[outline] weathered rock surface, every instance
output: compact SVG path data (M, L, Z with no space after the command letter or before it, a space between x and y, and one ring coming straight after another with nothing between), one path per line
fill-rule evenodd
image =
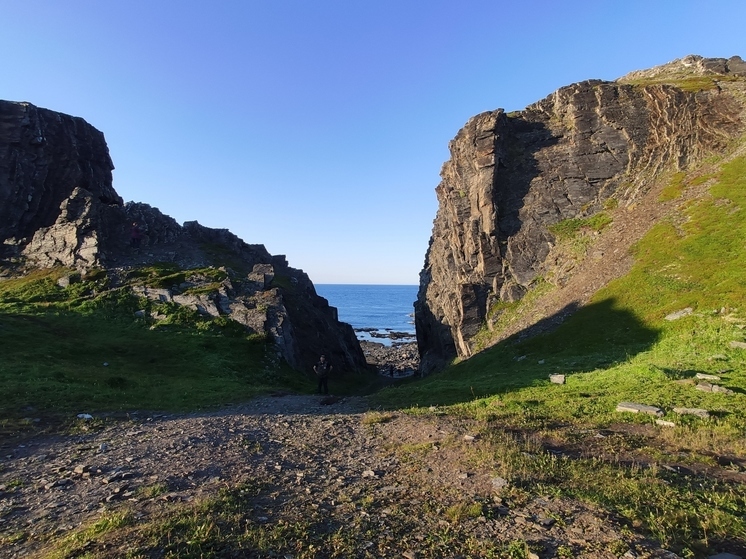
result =
M53 253L77 254L82 263L95 263L96 230L90 227L93 212L112 206L121 207L122 201L111 185L113 166L103 134L82 119L39 108L27 103L0 102L0 238L7 247L19 246L25 248L34 237L36 248L46 237L49 251ZM56 235L49 235L49 230L56 228ZM80 223L80 228L73 227L72 222Z
M419 356L415 342L401 343L397 343L387 346L381 343L366 341L360 341L361 345L367 361L370 365L375 367L379 374L391 378L400 378L412 376L418 370L419 362Z
M245 326L247 330L272 337L282 358L298 369L310 369L320 353L326 353L338 372L366 368L365 358L351 326L338 321L337 310L316 293L313 283L303 271L290 267L284 256L271 255L262 244L248 244L227 230L206 228L195 221L181 224L144 203L123 202L112 186L112 163L103 134L81 119L22 103L0 101L0 265L3 275L22 274L33 268L67 267L83 273L95 268L105 268L116 285L116 279L134 268L170 261L183 270L222 266L230 269L227 280L209 289L200 281L190 286L141 286L138 295L187 306L207 316L225 316ZM130 226L136 220L145 234L139 249L130 248ZM188 288L202 287L201 293L189 293Z
M441 171L442 180L436 189L439 204L414 310L422 372L428 373L457 356L468 357L473 353L472 338L486 324L489 328L488 312L497 302L510 303L521 299L540 278L562 286L572 274L572 265L556 249L557 244L551 226L568 219L590 217L613 205L624 207L635 203L658 177L667 172L682 170L711 152L721 150L744 130L744 62L739 58L713 59L691 56L652 70L634 73L614 82L592 80L570 85L517 113L506 114L502 109L473 116L450 143L451 157ZM693 88L695 77L710 78Z

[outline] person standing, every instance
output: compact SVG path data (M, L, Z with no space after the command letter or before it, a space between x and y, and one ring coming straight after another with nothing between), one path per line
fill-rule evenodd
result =
M132 248L138 249L140 248L143 236L143 232L140 227L138 222L133 222L131 227L130 234L130 244Z
M326 359L326 355L321 355L317 364L313 368L314 371L318 379L318 394L328 394L328 377L332 367Z

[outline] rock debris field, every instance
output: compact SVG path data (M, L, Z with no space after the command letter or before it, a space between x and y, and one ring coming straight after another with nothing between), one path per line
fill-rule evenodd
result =
M622 529L620 522L582 502L558 498L534 498L518 505L499 497L509 482L498 476L489 460L473 461L482 443L476 423L433 413L419 416L370 411L365 398L340 398L303 395L266 396L232 409L206 414L131 416L127 419L82 421L80 432L0 441L0 540L5 558L33 557L53 539L58 539L113 512L128 510L143 522L174 506L188 507L227 488L248 484L263 488L247 505L247 522L264 525L305 519L330 532L341 526L354 527L353 536L358 557L437 557L450 556L433 541L434 535L448 533L451 542L490 542L497 544L524 541L540 551L530 557L556 557L559 549L571 550L574 557L619 557L615 542L625 541L628 557L677 557ZM94 539L86 550L92 557L114 557L127 548ZM481 503L485 514L457 518L446 511L462 503ZM154 548L147 557L163 556Z

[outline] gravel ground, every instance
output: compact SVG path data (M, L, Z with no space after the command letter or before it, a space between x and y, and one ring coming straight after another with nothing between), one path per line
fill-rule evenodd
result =
M98 427L75 434L34 436L0 443L0 540L3 558L31 557L52 540L122 508L134 509L139 519L216 494L220 489L250 483L264 487L248 513L255 522L266 523L312 518L334 525L361 522L375 529L360 533L359 557L434 557L430 536L447 531L455 541L529 542L537 552L531 557L559 557L570 549L574 557L617 558L621 541L628 550L626 557L675 557L622 527L621 522L584 503L560 498L534 498L518 504L500 497L509 483L497 475L489 459L475 460L483 443L476 423L437 415L415 416L369 411L366 399L294 395L259 398L249 404L216 413L141 417L134 413L128 420L98 422ZM456 520L446 512L455 504L481 502L487 514ZM155 486L163 488L156 496L146 488ZM100 556L91 548L89 557Z

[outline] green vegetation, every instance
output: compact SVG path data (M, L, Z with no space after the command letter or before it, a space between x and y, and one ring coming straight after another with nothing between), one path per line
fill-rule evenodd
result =
M181 270L173 263L168 262L164 263L158 263L148 267L139 268L130 272L129 277L134 285L144 285L155 288L166 288L177 287L182 284L197 280L203 283L207 281L215 285L227 278L227 274L224 270L213 268L206 268L190 270Z
M718 458L746 456L746 351L730 344L746 341L746 218L746 157L725 165L717 175L674 175L661 199L677 199L684 189L713 180L710 197L684 205L677 219L657 224L633 249L636 264L627 275L611 283L554 331L534 337L514 336L434 376L393 385L372 397L379 410L361 418L367 429L376 430L402 413L447 415L478 420L478 444L464 450L467 460L488 465L508 482L499 497L510 506L539 497L568 497L592 503L685 557L705 557L720 546L746 547L746 487L718 467ZM0 429L8 432L30 427L30 418L48 414L142 409L187 410L224 405L275 389L311 391L309 382L272 359L263 339L251 339L229 322L204 318L182 307L140 299L125 289L111 289L105 273L90 273L62 288L56 281L71 270L46 270L0 284L0 387L5 411ZM321 509L309 516L286 511L282 518L259 518L253 505L259 499L274 499L269 488L247 485L227 487L206 500L163 508L160 513L142 517L124 509L53 543L47 557L95 557L108 544L132 557L292 556L298 558L360 556L360 541L370 541L370 556L389 556L418 531L418 519L391 505L387 513L402 530L387 540L365 511L381 507L375 495L341 489L337 509L349 521L332 523ZM498 542L472 539L457 525L492 513L484 502L432 502L423 497L422 510L441 517L443 529L414 543L424 557L444 556L458 549L476 557L528 557L532 551L527 541ZM183 271L164 264L130 273L130 283L167 286L182 285L198 274L207 293L226 276L214 269ZM570 241L603 229L611 218L602 212L592 217L559 222L551 231L558 239ZM535 287L521 302L497 305L489 318L499 332L552 286L539 279ZM659 427L652 416L615 412L621 400L659 406L674 427ZM417 468L434 446L417 441L394 449L403 467ZM697 391L697 372L717 376L730 393ZM141 488L139 496L153 499L168 489L162 483ZM709 418L676 414L674 407L708 409ZM167 316L156 325L134 314L142 309ZM664 320L669 313L689 308L691 313L673 321ZM565 374L566 384L550 384L549 374ZM610 545L620 557L628 548L620 540ZM292 288L288 278L275 277L275 286ZM557 557L572 557L573 549L560 546ZM361 381L351 381L343 390L361 390ZM482 347L489 345L489 333L483 332Z
M686 173L682 171L674 174L669 183L662 191L659 198L662 202L676 199L680 197L685 189L691 186L698 186L705 183L714 177L706 174L697 176L688 177Z
M688 92L696 92L717 89L719 82L723 82L738 81L737 77L731 76L719 75L717 76L684 76L680 77L670 76L666 76L625 80L628 84L640 87L644 87L656 85L669 85Z
M421 534L421 519L404 513L396 507L389 507L388 514L395 519L399 531L395 534L384 531L371 515L359 513L359 509L374 510L382 505L371 495L343 495L338 505L346 514L344 522L332 520L320 509L309 514L305 511L297 511L288 518L278 519L257 515L253 504L267 496L268 488L256 485L246 484L234 488L221 490L216 496L190 505L175 507L151 518L138 520L132 511L106 516L102 520L59 541L44 557L48 559L107 556L105 541L123 553L117 556L134 558L159 557L193 559L209 557L292 557L299 559L366 557L395 557L403 547L418 548L420 557L448 557L456 549L467 550L471 557L515 558L528 559L531 548L524 540L504 542L475 537L466 531L453 528L463 520L484 516L483 503L459 503L441 512L443 524L437 531ZM440 502L428 501L424 507L430 511L440 510Z
M309 389L308 381L285 365L276 364L263 336L248 336L240 325L223 317L209 318L174 303L160 303L137 297L128 289L108 289L109 281L104 274L90 274L63 288L56 283L59 278L72 275L68 269L38 270L24 277L0 282L0 344L3 348L0 375L4 409L2 430L8 432L25 425L23 418L62 414L68 417L75 412L107 412L123 410L191 410L235 403L278 388L303 391ZM167 266L155 266L129 274L133 283L170 285L197 275L204 280L217 280L226 273L213 269L177 271ZM145 317L152 311L165 317L155 323Z
M574 218L561 221L549 227L550 232L559 240L568 239L578 234L581 230L585 229L590 231L599 232L613 221L610 216L604 212L600 212L588 218Z
M725 165L717 177L673 177L676 185L697 184L716 178L710 197L685 207L679 223L660 222L634 249L636 264L631 272L596 294L593 303L579 310L556 331L527 339L516 336L422 381L388 388L376 395L376 403L390 409L410 408L410 413L442 412L481 419L501 469L500 474L522 490L541 495L566 495L591 501L619 515L684 556L697 557L719 541L746 543L746 486L722 478L692 473L681 474L658 466L658 462L687 462L701 469L714 465L713 456L746 455L746 350L731 347L731 341L746 341L746 218L746 157ZM675 428L656 427L651 416L615 412L616 405L623 400L661 407ZM562 459L544 449L543 440L570 447L581 444L596 446L596 458ZM622 424L646 428L656 439L616 433L595 444L588 439L600 431ZM716 375L731 394L696 391L696 372ZM570 236L583 227L579 219L559 224L554 234ZM709 409L710 419L675 414L673 407ZM694 312L675 321L663 320L669 313L690 307ZM566 385L549 384L549 374L566 374Z
M684 188L684 180L687 174L683 172L679 172L674 174L669 183L662 191L659 200L664 201L672 200L678 198L681 194Z

